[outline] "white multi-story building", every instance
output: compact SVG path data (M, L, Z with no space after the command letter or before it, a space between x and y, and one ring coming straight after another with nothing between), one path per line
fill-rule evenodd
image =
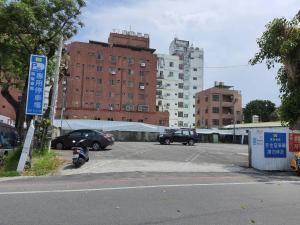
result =
M195 97L196 93L203 90L203 49L196 47L190 46L189 41L184 40L180 40L176 38L171 42L169 49L169 53L174 56L178 56L179 60L179 64L178 67L179 71L178 76L179 82L177 87L178 97L178 104L177 102L178 110L177 114L178 116L178 127L195 127Z
M156 104L159 111L169 111L169 127L178 127L178 102L179 97L178 88L178 84L180 83L179 72L179 57L165 54L157 54L157 79Z

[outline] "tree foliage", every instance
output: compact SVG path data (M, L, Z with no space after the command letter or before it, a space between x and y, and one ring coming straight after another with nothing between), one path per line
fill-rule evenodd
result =
M268 70L277 63L281 64L282 66L279 70L276 78L280 87L281 98L282 104L279 110L280 116L283 122L285 122L293 129L300 129L300 52L300 10L293 19L289 20L285 18L277 18L266 25L266 30L263 34L257 41L259 51L250 62L252 65L263 62L265 59Z
M0 75L1 92L3 96L13 107L16 113L16 125L19 129L23 126L27 88L29 63L30 54L39 54L46 55L48 58L47 79L51 78L53 71L54 64L53 59L59 43L59 39L62 34L65 41L77 33L78 29L83 26L80 19L81 11L85 4L85 0L0 0ZM17 101L10 93L10 88L18 88L22 94L22 101Z
M277 112L276 111L276 107L274 103L268 100L253 100L248 103L243 111L244 119L245 122L248 123L252 122L252 117L253 115L257 115L260 117L260 121L263 122L275 121L278 120Z

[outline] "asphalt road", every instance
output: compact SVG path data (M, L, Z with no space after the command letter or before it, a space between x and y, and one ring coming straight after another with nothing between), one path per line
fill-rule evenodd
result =
M299 225L300 199L300 178L290 173L279 173L261 172L247 168L247 146L219 144L198 144L194 146L173 145L167 146L154 143L116 143L109 151L91 152L91 160L79 169L74 169L71 165L67 165L59 172L65 176L58 175L46 177L10 178L0 178L0 225L138 225L150 225L155 224L168 225L172 224L183 225L237 225L250 224L273 225ZM67 160L71 158L72 151L61 151L60 154Z
M117 142L106 151L90 152L90 162L79 169L75 169L70 165L71 163L62 169L61 174L66 175L82 173L97 173L120 172L132 172L136 171L147 172L228 172L237 171L247 167L248 165L248 147L245 145L221 144L198 143L194 146L185 146L181 144L161 145L157 143L149 142ZM72 153L71 151L59 151L60 153L65 159L70 160Z
M11 225L81 225L85 224L92 225L96 224L111 225L169 224L188 225L204 224L213 225L232 225L253 224L270 225L299 224L300 199L300 182L298 178L287 174L276 174L242 173L190 173L186 174L180 173L116 173L112 174L99 174L68 176L62 176L43 178L32 178L13 180L0 180L0 224Z

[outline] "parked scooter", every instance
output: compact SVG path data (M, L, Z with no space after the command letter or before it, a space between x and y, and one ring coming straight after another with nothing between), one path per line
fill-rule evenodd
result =
M294 171L298 173L299 176L300 174L300 152L296 152L294 158L292 158L290 164L292 171Z
M72 148L73 152L73 158L72 156L74 166L77 168L83 165L84 163L89 161L89 155L88 144L88 140L84 139L77 142L75 147Z

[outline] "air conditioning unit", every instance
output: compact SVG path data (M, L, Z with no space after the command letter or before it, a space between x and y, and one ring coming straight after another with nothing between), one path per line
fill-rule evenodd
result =
M108 110L111 111L113 110L113 107L111 106L109 106Z
M129 111L133 111L133 106L131 105L126 105L126 109L124 110Z
M114 71L113 69L111 72L112 75L115 75L116 73L115 69Z
M145 86L140 86L139 88L142 90L146 89L145 88Z
M145 67L146 66L146 62L145 64L144 62L140 64L141 67Z

